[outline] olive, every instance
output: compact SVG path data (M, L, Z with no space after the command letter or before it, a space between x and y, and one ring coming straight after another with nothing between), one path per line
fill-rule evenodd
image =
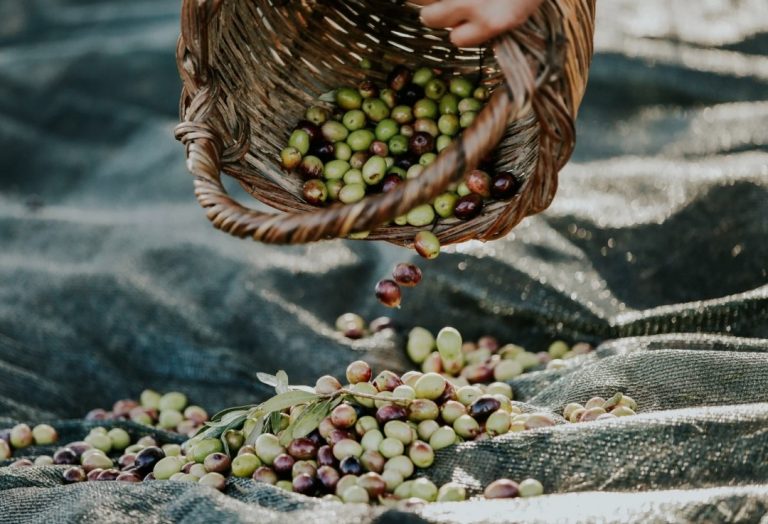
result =
M312 144L309 151L310 155L316 156L324 162L328 162L335 159L335 147L333 143L324 140L320 140Z
M407 411L404 407L394 404L391 404L380 407L376 412L376 419L379 424L383 425L390 421L399 420L405 420L407 417Z
M292 469L295 463L295 459L291 456L285 453L283 453L275 457L272 464L272 467L277 475L283 477L288 477L291 475Z
M326 185L322 180L316 179L310 179L305 182L302 188L302 193L306 202L312 205L321 205L328 199L328 191Z
M321 465L317 471L317 478L324 489L328 492L334 492L340 478L339 472L334 468L329 465Z
M434 78L428 82L424 87L424 92L425 96L431 99L436 100L440 100L446 93L447 87L444 81L440 79Z
M386 193L391 191L401 184L404 180L398 175L393 173L385 176L382 181L381 188L382 192Z
M486 487L484 491L484 496L489 499L506 498L514 498L519 496L519 487L517 483L508 479L500 479L493 482Z
M299 166L299 170L305 179L314 179L322 177L324 169L323 162L318 157L310 155L303 158Z
M440 242L436 235L428 231L421 231L415 236L413 245L418 254L424 258L429 259L437 258L440 252Z
M303 473L293 478L292 483L293 490L294 492L306 495L314 495L317 489L316 483L314 478L306 473Z
M482 421L489 417L491 414L499 409L501 405L500 401L493 396L483 395L471 404L468 409L468 414L477 420Z
M337 90L335 96L337 105L345 110L359 109L363 101L360 93L355 89L348 87L342 87Z
M304 437L292 440L287 449L288 454L297 459L302 460L307 460L314 459L317 455L317 448L314 442L310 438Z
M412 122L414 117L412 107L405 105L401 105L393 108L390 115L392 120L401 125L406 124Z
M310 141L312 143L316 142L322 138L322 132L320 126L310 121L306 120L301 120L294 128L294 132L299 130L303 131L307 134Z
M497 174L492 180L490 189L492 197L499 199L508 199L515 195L519 189L520 185L519 180L512 174L508 172L503 172Z
M466 181L467 186L471 192L486 198L491 195L491 178L487 173L481 170L476 169L467 174Z
M384 370L376 376L373 382L378 391L394 391L398 386L402 385L402 381L398 375L388 370Z
M360 461L358 457L352 456L347 456L340 461L339 468L340 473L344 475L361 475L364 471Z
M409 141L409 151L416 155L422 155L431 152L434 147L434 137L428 133L424 132L415 132Z
M145 448L138 453L134 461L134 468L141 474L146 474L153 470L155 464L165 457L165 453L159 447L153 446Z
M369 152L373 155L381 157L387 157L389 154L389 149L387 143L382 141L376 140L370 145Z
M69 483L82 482L88 480L85 471L81 468L77 466L68 468L64 471L63 476L65 482Z
M266 466L260 466L253 472L252 477L254 481L259 482L265 483L273 485L277 483L278 478L275 472L270 468Z
M68 448L60 448L55 452L53 456L53 460L54 464L61 465L71 465L78 464L78 456L72 449Z
M397 100L399 105L415 106L416 103L425 96L425 92L424 88L416 84L411 83L407 85L401 90L398 93Z
M440 131L438 125L434 120L426 118L422 118L414 121L413 127L415 132L424 132L429 134L434 138L440 135Z
M378 97L379 93L378 87L376 85L373 81L369 79L365 79L358 84L358 90L360 94L363 98L369 98Z
M482 210L483 205L482 198L476 194L469 194L458 199L454 211L454 215L461 220L469 220L474 218L479 215Z
M400 65L396 65L389 74L386 81L388 86L395 91L399 91L405 88L411 81L413 74L406 66Z
M420 268L414 264L406 263L398 263L395 267L392 273L393 279L402 286L411 287L418 285L422 279L422 272Z
M357 484L368 492L369 496L374 498L384 494L386 490L386 482L379 473L373 472L363 474L359 478Z

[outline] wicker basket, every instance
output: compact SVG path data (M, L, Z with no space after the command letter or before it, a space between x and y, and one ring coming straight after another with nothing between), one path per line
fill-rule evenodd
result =
M456 49L450 45L445 32L426 29L420 24L417 9L387 0L184 0L177 57L183 88L177 137L186 147L188 169L195 177L196 196L215 227L231 234L271 243L303 243L370 231L368 238L409 245L419 228L385 225L414 207L432 200L494 149L497 170L514 170L522 179L521 189L512 200L489 202L473 220L441 219L432 228L443 244L475 239L486 240L501 237L523 219L548 207L557 189L557 174L569 158L574 146L574 121L585 87L592 50L594 0L545 0L538 12L521 28L494 41L492 53L484 49ZM356 84L366 76L357 64L364 57L390 68L398 63L416 67L430 64L474 77L494 90L491 99L475 121L420 177L405 182L391 192L370 196L358 203L317 208L302 201L300 179L280 169L279 153L292 126L319 95L338 85ZM221 172L235 178L251 195L279 212L260 211L244 207L227 194L221 182Z

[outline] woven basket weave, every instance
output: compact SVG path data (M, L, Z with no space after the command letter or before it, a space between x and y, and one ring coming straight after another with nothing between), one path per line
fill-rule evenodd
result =
M188 169L195 177L195 194L215 227L231 234L271 243L303 243L369 231L368 240L385 240L408 246L420 228L385 225L414 207L432 200L493 151L497 170L513 170L522 180L521 190L512 200L487 202L479 216L471 220L441 219L432 228L443 244L475 239L486 240L501 237L523 219L548 207L556 191L558 172L570 157L575 143L574 121L585 87L592 50L595 0L545 0L538 12L522 27L493 41L491 49L454 49L445 32L426 29L419 21L418 9L386 0L184 0L177 59L183 86L180 107L181 121L175 135L186 147ZM291 129L318 96L339 85L356 85L366 74L381 82L385 73L365 72L358 67L361 58L369 58L387 71L397 63L414 67L432 65L475 78L493 89L493 96L471 126L416 179L409 180L387 193L370 196L358 203L317 208L302 201L300 178L281 170L279 153ZM221 172L233 177L257 199L278 211L261 211L244 207L229 196L222 185Z

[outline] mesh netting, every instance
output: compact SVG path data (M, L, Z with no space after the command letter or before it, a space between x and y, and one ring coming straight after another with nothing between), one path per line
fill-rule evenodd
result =
M580 144L550 211L527 220L502 242L465 244L422 266L426 279L405 294L403 310L391 313L403 333L412 325L458 327L469 340L488 333L537 351L556 338L595 343L596 352L569 361L566 370L533 372L512 382L518 402L560 414L564 404L622 391L638 401L638 417L529 431L439 451L435 466L424 473L438 483L456 479L475 493L495 477L539 478L550 495L535 499L428 505L408 512L322 502L247 481L232 481L224 494L195 485L161 482L132 485L104 482L63 485L58 467L0 468L0 522L140 521L153 522L286 522L530 521L755 522L764 516L768 503L768 192L768 103L768 18L763 0L708 3L616 0L599 5L597 52L579 124ZM322 373L341 375L348 361L362 357L379 369L408 370L402 338L381 334L359 341L346 340L332 330L337 315L354 310L369 319L386 313L371 296L374 283L411 254L391 246L337 242L294 248L254 245L211 231L193 200L178 144L172 138L179 88L172 52L178 31L178 2L63 1L0 2L0 115L0 429L19 421L53 421L65 441L81 439L91 426L78 417L148 388L183 391L210 411L262 400L272 392L256 380L256 372L286 369L293 383L311 383ZM136 425L113 422L138 436L147 432ZM30 456L53 448L29 448ZM156 434L165 443L179 437Z

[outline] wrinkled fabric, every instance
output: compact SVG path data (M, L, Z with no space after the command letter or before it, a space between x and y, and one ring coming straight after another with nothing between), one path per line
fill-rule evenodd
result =
M427 505L408 512L322 502L243 480L232 481L224 494L199 486L167 482L62 484L59 467L0 468L0 522L126 521L167 522L336 522L669 521L744 522L760 520L768 502L768 139L768 5L762 0L599 2L595 60L578 123L578 148L561 176L558 195L549 211L528 219L504 240L450 247L435 261L419 263L426 274L421 286L406 291L402 310L386 311L373 297L372 286L398 262L418 258L395 246L337 241L299 247L274 247L233 239L213 230L195 202L181 147L173 139L180 87L174 58L179 2L174 0L0 0L0 429L19 421L55 421L65 441L82 438L92 424L80 420L87 411L139 393L142 389L181 390L210 411L265 399L271 391L256 380L256 372L285 369L294 383L311 383L322 373L341 375L348 361L363 357L377 368L409 369L402 337L411 326L457 326L468 339L487 334L540 351L555 338L597 344L596 352L570 361L566 370L531 372L511 382L517 399L528 407L561 413L564 404L622 391L638 400L638 417L536 430L442 450L427 475L437 482L456 480L476 494L495 477L539 478L549 495L537 499ZM346 340L332 329L336 316L354 310L369 319L388 313L398 322L400 335L383 334L357 341ZM130 423L114 423L139 436L147 431ZM180 437L159 433L165 443ZM52 450L32 447L30 455Z

